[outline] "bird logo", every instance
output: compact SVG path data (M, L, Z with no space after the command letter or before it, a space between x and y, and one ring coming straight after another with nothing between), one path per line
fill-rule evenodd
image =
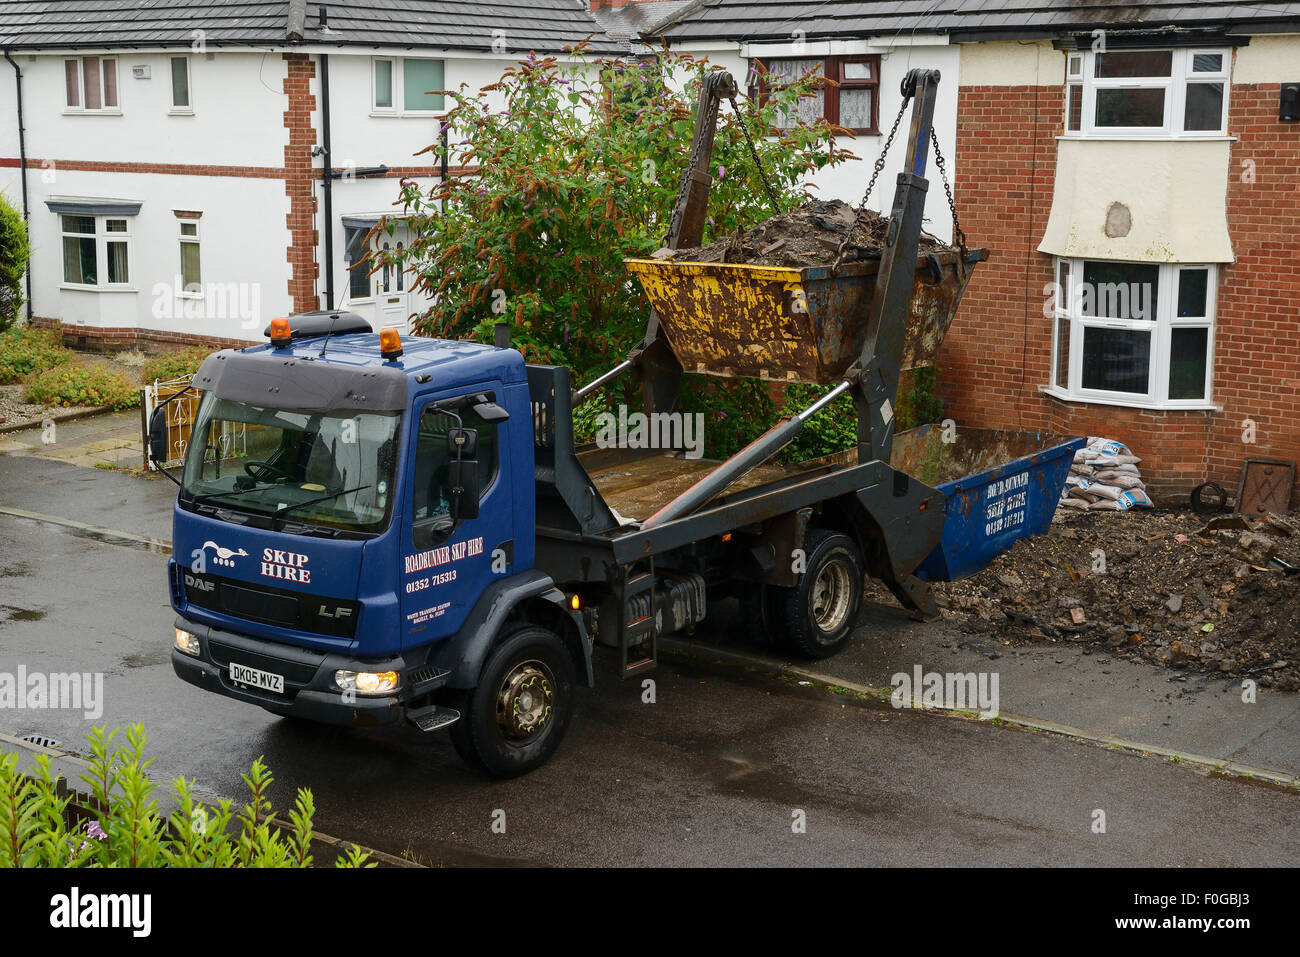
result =
M215 551L216 555L213 560L215 564L230 567L234 567L235 563L234 559L238 557L246 557L249 553L242 548L237 551L220 546L213 541L209 540L204 543L203 548L205 550L210 547Z

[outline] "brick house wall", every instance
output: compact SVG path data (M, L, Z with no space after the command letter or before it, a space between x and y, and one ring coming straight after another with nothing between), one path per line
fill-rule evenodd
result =
M1215 480L1234 496L1244 458L1300 459L1300 262L1296 237L1300 230L1300 126L1278 121L1279 84L1232 85L1228 133L1236 137L1226 186L1229 230L1237 262L1220 268L1212 395L1221 411L1142 409L1059 400L1038 391L1050 378L1052 320L1044 315L1044 286L1053 282L1053 256L1037 252L1052 206L1058 135L1062 127L1063 89L1058 86L971 86L959 90L956 196L963 227L971 244L991 247L993 257L976 271L939 358L939 391L947 413L961 425L1112 437L1126 443L1143 459L1142 472L1156 497L1182 499L1199 482ZM1256 425L1256 444L1242 442L1243 424L1249 417ZM1253 161L1254 183L1244 182L1242 160Z

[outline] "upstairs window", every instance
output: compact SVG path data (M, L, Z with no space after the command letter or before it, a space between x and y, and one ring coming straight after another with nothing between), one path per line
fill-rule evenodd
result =
M390 58L374 58L372 74L372 112L379 114L400 115L423 115L441 113L444 109L444 61L437 59L411 58Z
M815 95L801 98L794 112L784 114L778 120L778 129L789 129L799 121L808 122L823 119L832 124L844 127L856 134L870 135L878 133L878 101L880 56L833 56L801 59L775 58L759 61L763 69L753 69L752 78L757 82L757 89L751 88L750 94L765 97L770 90L787 85L812 72L834 82L817 90Z
M1168 49L1164 50L1115 50L1107 52L1077 52L1068 54L1065 128L1067 136L1150 139L1198 137L1227 135L1229 50Z
M115 112L119 111L117 59L112 57L97 57L92 56L64 60L66 109L73 112Z
M193 113L190 86L190 65L188 57L171 57L170 62L171 96L171 113Z

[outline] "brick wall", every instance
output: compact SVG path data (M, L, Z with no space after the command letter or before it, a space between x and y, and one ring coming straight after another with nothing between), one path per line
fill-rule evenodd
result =
M1220 270L1213 390L1222 411L1154 411L1062 401L1040 394L1039 387L1050 381L1052 319L1043 316L1044 286L1053 281L1053 258L1037 252L1051 208L1063 97L1060 87L963 87L959 92L956 195L962 223L971 244L991 247L992 259L978 268L940 355L939 390L948 415L962 425L1041 430L1074 435L1105 435L1127 443L1143 458L1143 475L1155 494L1180 497L1201 481L1214 480L1234 495L1243 459L1253 457L1300 460L1300 421L1296 416L1300 382L1300 268L1296 239L1300 226L1300 126L1277 121L1278 85L1236 86L1232 88L1230 132L1237 137L1227 186L1229 227L1237 262ZM1242 422L1249 417L1256 423L1257 444L1242 444ZM1242 159L1252 159L1255 183L1242 182Z
M316 132L312 125L312 112L317 102L311 91L311 82L316 74L315 62L307 54L284 54L287 70L283 87L289 101L284 116L284 125L288 132L288 142L284 150L286 179L284 188L291 204L285 220L292 238L286 254L290 269L288 288L295 314L318 309L320 305L316 290L318 271L315 255L318 239L315 224L316 205L313 190L314 173L311 152L317 141Z
M134 349L151 352L177 351L193 346L203 346L214 350L260 344L265 340L240 340L194 334L126 327L96 327L62 324L58 319L33 316L30 325L40 328L55 329L61 332L64 345L86 351L111 352Z

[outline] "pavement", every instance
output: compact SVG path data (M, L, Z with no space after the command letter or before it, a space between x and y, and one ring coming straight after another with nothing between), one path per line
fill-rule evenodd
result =
M1018 648L963 635L952 620L920 625L885 607L871 607L855 643L832 660L811 664L824 679L806 680L810 663L769 659L731 633L723 607L713 608L688 658L668 658L654 675L650 703L641 681L617 682L608 655L598 658L597 689L582 693L570 733L550 764L513 782L491 782L462 765L444 733L425 735L413 728L347 729L304 726L180 683L169 665L172 614L163 569L176 487L163 477L140 478L26 454L0 455L0 670L86 671L104 674L103 712L9 709L0 712L0 733L49 737L64 753L81 754L91 724L145 723L157 781L191 777L205 800L243 796L242 772L261 754L276 775L273 801L286 808L299 785L313 788L322 832L424 864L781 865L986 865L1293 866L1300 855L1295 790L1097 744L1106 734L1283 771L1296 768L1297 695L1261 691L1255 705L1242 705L1238 687L1071 647ZM1085 728L1095 738L1048 735L996 723L895 709L875 696L838 693L829 686L888 688L893 673L927 670L997 673L1002 710ZM508 823L504 835L491 827L502 813ZM1096 831L1097 811L1105 812L1106 830Z
M143 464L143 441L139 409L130 409L119 412L103 413L67 421L55 421L49 429L36 427L0 434L0 455L26 456L84 467L114 467L141 468Z
M1146 746L1151 751L1171 750L1186 757L1246 766L1248 772L1288 781L1300 779L1300 694L1263 689L1250 696L1240 680L1157 666L1070 642L1017 647L994 637L962 634L956 617L931 623L911 621L901 609L869 604L853 642L836 656L819 662L783 657L755 647L733 631L713 634L702 646L742 657L751 666L805 680L814 677L828 684L892 692L894 675L927 672L998 675L999 711L1041 725L1079 731L1091 738Z

